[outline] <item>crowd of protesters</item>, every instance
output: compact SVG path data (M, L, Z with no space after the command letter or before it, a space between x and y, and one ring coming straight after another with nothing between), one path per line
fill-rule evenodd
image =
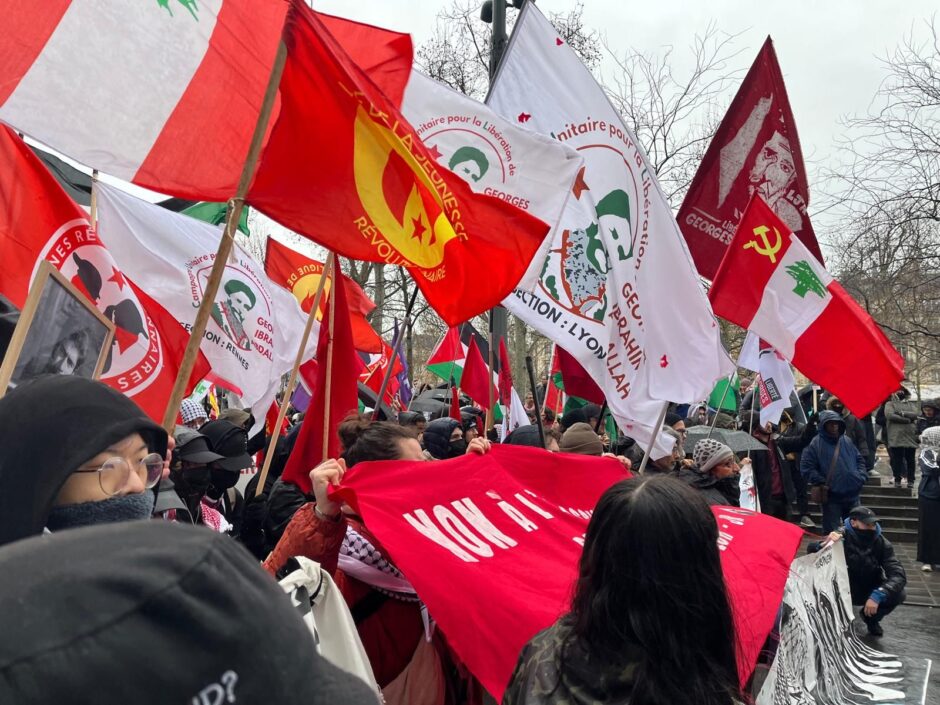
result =
M16 611L36 615L34 626L0 648L0 697L5 702L60 701L67 684L33 675L62 661L88 661L88 678L108 683L103 701L140 702L129 666L139 649L159 649L180 679L170 689L195 703L222 702L199 694L222 692L231 678L277 702L377 702L426 705L486 702L488 697L430 621L420 597L357 514L328 496L349 468L366 461L438 461L491 450L480 410L464 406L460 419L403 411L393 420L371 421L369 414L353 413L337 428L343 451L297 479L282 475L301 427L296 422L278 439L263 488L256 474L243 493L236 487L266 446L265 432L250 437L251 412L229 408L216 416L196 401L185 400L173 435L151 422L131 400L103 384L75 377L45 376L19 386L0 400L0 565L23 580L5 581L0 593L0 624ZM557 415L539 408L531 394L534 421L507 434L503 443L616 459L636 476L612 487L601 497L588 528L570 611L525 647L503 701L507 703L672 702L734 703L742 701L733 649L733 627L718 560L716 523L707 506L751 504L765 513L815 529L809 513L810 498L821 504L823 532L846 542L853 587L871 634L881 634L880 620L904 599L904 572L859 495L871 468L875 444L865 426L833 396L811 408L786 411L778 425L761 424L759 413L745 410L736 418L703 405L671 406L662 426L669 453L644 462L642 443L608 435L604 408L591 403ZM927 571L940 562L940 408L928 401L918 410L899 392L883 405L884 429L896 481L914 483L907 450L921 443L919 559ZM331 580L351 615L352 640L366 665L360 680L317 656L304 625L274 584L301 569L300 558L316 562ZM75 609L47 609L50 591L68 585ZM305 635L289 647L273 638L275 626ZM242 622L242 596L265 615ZM184 628L189 630L182 650L165 641ZM246 651L224 659L236 632ZM195 623L163 622L176 608ZM125 626L114 621L117 613L133 615ZM133 560L147 569L121 573ZM641 585L671 585L671 590L647 590ZM156 521L127 527L122 523L150 518ZM126 584L114 584L114 574L126 574ZM300 682L317 671L316 684ZM166 690L152 701L169 702Z

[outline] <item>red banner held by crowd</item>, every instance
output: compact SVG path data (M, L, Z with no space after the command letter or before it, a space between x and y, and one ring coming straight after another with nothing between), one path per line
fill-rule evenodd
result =
M609 486L625 477L623 466L611 459L569 455L516 446L498 446L482 457L473 455L437 463L406 462L362 463L349 470L336 494L356 509L397 566L411 582L459 656L497 701L502 695L524 643L567 611L587 523L598 498ZM721 554L739 637L739 668L742 682L749 677L759 651L774 622L792 560L803 532L796 526L744 510L715 507Z

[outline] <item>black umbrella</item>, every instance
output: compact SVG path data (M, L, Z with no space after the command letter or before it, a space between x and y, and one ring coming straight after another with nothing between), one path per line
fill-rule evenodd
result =
M358 382L358 398L365 406L377 409L377 393L362 382ZM383 403L381 406L381 412L385 420L394 420L396 416L389 406Z
M709 437L726 445L737 454L751 450L766 450L767 446L756 439L747 432L717 428L713 429L705 425L689 428L683 446L686 453L691 453L695 445L698 441Z

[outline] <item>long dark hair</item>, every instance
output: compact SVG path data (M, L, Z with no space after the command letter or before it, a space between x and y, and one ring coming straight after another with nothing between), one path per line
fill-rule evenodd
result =
M625 652L641 653L631 702L650 704L687 702L714 705L726 705L741 697L735 655L735 633L719 557L717 523L702 495L670 476L655 476L623 480L607 490L599 501L588 526L575 593L567 620L572 629L571 635L589 655L592 662L614 664L623 661Z

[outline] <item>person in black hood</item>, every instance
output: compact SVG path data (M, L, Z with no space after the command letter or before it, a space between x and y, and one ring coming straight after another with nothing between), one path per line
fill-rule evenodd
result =
M916 421L916 432L918 437L927 429L940 425L940 400L934 399L923 401L921 405L921 415Z
M245 551L228 538L192 526L163 522L141 522L123 526L99 526L18 542L0 549L0 574L16 578L0 581L0 700L7 705L31 703L162 704L278 703L282 705L375 705L378 696L365 683L334 666L319 655L312 634L288 597ZM157 681L150 674L163 674Z
M866 431L860 419L846 409L842 400L832 394L826 401L826 409L834 411L840 414L846 427L845 434L854 444L860 453L866 460L866 468L868 465L867 460L869 455L869 451Z
M867 625L869 635L882 636L881 620L905 600L906 573L900 561L896 558L892 544L883 535L875 513L867 507L857 506L851 509L840 531L832 532L827 539L832 542L843 540L845 557L853 605L864 605L860 615ZM823 541L808 545L808 551L812 553L824 547Z
M467 443L463 436L463 432L460 422L450 417L445 417L434 420L427 424L423 436L424 449L435 459L440 460L462 456L467 450Z
M163 473L168 434L148 418L132 400L104 384L77 376L43 376L18 386L0 400L0 530L0 545L41 533L45 527L53 531L83 525L149 518L153 508L154 494L145 490L156 485Z

